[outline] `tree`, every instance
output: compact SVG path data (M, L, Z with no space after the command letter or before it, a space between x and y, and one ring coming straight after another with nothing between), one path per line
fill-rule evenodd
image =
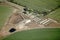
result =
M13 0L9 0L7 1L14 2L14 0Z
M49 13L43 11L42 13L44 17L45 16Z

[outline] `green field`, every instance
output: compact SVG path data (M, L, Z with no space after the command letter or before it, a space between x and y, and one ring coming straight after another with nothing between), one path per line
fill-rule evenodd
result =
M58 0L14 0L15 3L16 1L16 3L21 5L26 6L31 9L42 11L48 11L55 8L59 5L58 2Z
M9 16L12 12L13 11L12 8L6 5L0 5L0 29L2 27Z
M49 14L49 15L46 16L50 18L51 18L59 22L60 22L60 8L58 9L57 9Z
M8 36L2 40L60 40L60 29L58 28L48 28L50 29L47 28L45 29L37 29L26 31L18 32L9 36Z

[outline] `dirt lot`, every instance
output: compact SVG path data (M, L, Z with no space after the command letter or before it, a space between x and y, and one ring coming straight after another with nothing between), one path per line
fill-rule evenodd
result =
M45 26L49 27L47 26L52 27L60 28L60 23L55 23L53 22Z

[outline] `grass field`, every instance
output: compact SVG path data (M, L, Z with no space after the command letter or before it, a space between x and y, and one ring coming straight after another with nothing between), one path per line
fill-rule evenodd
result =
M0 28L3 26L8 17L12 12L12 8L6 5L0 5Z
M12 35L8 36L2 40L60 40L60 29L58 28L52 28L46 29L48 28L44 29L37 29L26 31L18 32Z
M15 0L13 1L21 5L26 6L31 9L42 11L48 11L57 7L58 6L58 2L57 1L59 0Z
M51 18L59 22L60 22L60 8L58 9L57 9L49 14L49 15L46 16L50 18Z

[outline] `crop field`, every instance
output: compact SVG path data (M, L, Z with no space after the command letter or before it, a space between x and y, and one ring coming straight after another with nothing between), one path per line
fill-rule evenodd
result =
M28 7L28 8L40 11L50 11L52 9L56 8L58 5L58 0L14 0L15 3Z
M48 28L50 29L47 28L45 29L35 29L27 31L18 32L9 36L8 36L2 40L60 40L59 36L60 38L60 29L58 28Z
M6 5L0 5L0 30L1 28L4 24L8 17L12 12L12 8Z
M60 22L60 8L58 9L57 9L49 14L49 15L46 16L53 19L54 19L59 22Z

